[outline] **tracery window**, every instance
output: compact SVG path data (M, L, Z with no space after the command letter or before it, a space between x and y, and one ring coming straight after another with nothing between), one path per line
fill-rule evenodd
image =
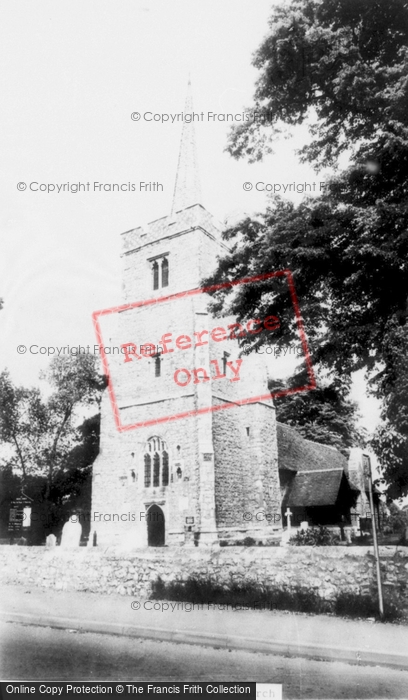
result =
M159 437L151 437L146 444L146 451L144 457L144 484L146 488L153 487L167 486L169 483L169 456L166 443Z

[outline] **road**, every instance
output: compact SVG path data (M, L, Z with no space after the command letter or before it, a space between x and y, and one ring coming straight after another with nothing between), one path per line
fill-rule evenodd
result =
M249 681L283 683L284 697L305 700L312 698L336 699L357 698L408 698L408 672L377 667L360 667L337 662L328 662L237 651L232 651L115 636L86 633L22 625L13 623L0 623L1 678L9 680L94 680L117 681Z

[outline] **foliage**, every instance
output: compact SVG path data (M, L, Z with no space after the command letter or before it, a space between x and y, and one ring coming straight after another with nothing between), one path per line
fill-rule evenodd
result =
M256 542L252 537L248 536L247 537L246 536L242 542L242 545L248 547L255 546L256 544Z
M323 526L308 528L304 530L300 530L293 536L289 539L289 544L295 546L326 546L339 545L341 540L339 536L335 534L329 529Z
M384 340L386 359L385 370L379 375L377 395L383 398L382 416L383 422L378 428L372 441L372 446L381 457L382 465L385 470L385 475L391 483L387 493L389 500L396 498L408 492L408 334L407 327L400 327L395 324Z
M363 447L366 439L364 431L356 428L356 420L359 415L356 404L348 398L349 383L339 377L333 376L329 378L317 378L317 387L314 391L300 392L287 396L275 398L276 416L278 421L294 427L306 439L334 447L348 457L348 447L357 445ZM276 391L282 388L292 388L297 384L298 376L289 380L286 384L274 382L270 384L271 390Z
M334 605L334 613L339 616L354 618L379 618L379 605L377 596L369 595L358 595L348 592L341 592L337 594ZM384 612L383 622L388 622L400 620L404 617L404 612L399 605L387 599L383 600Z
M41 475L46 476L49 491L56 469L62 464L68 453L80 439L75 426L77 419L76 410L81 406L99 403L104 380L97 372L95 358L90 355L60 356L52 360L48 371L42 374L54 389L48 400L43 399L38 389L28 389L14 385L7 371L0 374L0 440L15 450L9 463L22 474L23 484L29 475Z
M87 419L78 427L78 411L85 406L99 406L102 390L106 383L104 378L97 373L96 360L92 355L61 356L52 360L48 371L43 374L55 391L45 400L38 389L28 389L14 385L7 371L0 374L0 441L11 449L11 456L3 462L3 478L9 478L11 472L19 477L19 488L24 490L27 495L35 500L35 521L34 530L38 528L40 538L44 527L50 531L57 529L73 508L90 510L91 466L99 450L99 415Z
M323 599L315 590L297 585L280 587L272 585L264 586L254 582L238 583L232 580L228 585L222 585L210 579L202 579L190 577L184 582L179 581L165 582L159 577L152 585L151 599L156 600L167 600L206 606L210 611L212 606L218 606L218 609L233 608L240 610L286 610L314 614L329 613L349 617L379 617L378 604L376 596L342 592L338 592L333 600ZM385 601L385 614L382 621L391 621L403 618L404 610L396 604Z
M408 513L406 510L402 510L392 503L389 507L389 515L385 519L384 523L385 527L390 528L393 533L403 533L408 527Z
M4 537L8 536L7 530L10 504L21 493L22 487L26 496L32 499L32 521L30 535L30 544L41 543L45 534L52 532L58 535L72 512L80 514L83 525L83 535L87 536L89 528L91 505L92 465L98 455L99 449L100 415L96 414L82 423L77 429L79 442L67 454L55 471L47 500L47 479L45 475L28 475L23 485L21 475L14 473L10 464L0 466L0 490L1 494L0 509L0 531Z
M313 140L302 149L301 156L317 167L338 165L338 156L348 148L350 166L329 178L320 197L307 197L297 206L278 197L271 198L267 211L254 219L248 218L223 232L231 251L221 260L213 276L204 281L205 285L231 281L276 270L291 270L315 369L348 380L354 371L365 369L371 390L383 403L383 423L373 443L391 487L388 495L393 498L408 493L408 365L408 188L406 177L408 162L408 94L407 68L408 8L404 0L357 0L352 3L347 0L294 0L273 10L269 33L253 60L260 71L255 97L255 107L272 113L271 139L281 123L289 127L312 118ZM213 312L234 315L241 322L273 315L280 319L280 329L243 338L243 351L248 353L271 341L280 349L296 340L298 331L287 289L280 278L226 288L213 293ZM266 127L248 122L232 132L229 149L234 156L260 157L266 146L262 138ZM300 382L305 368L301 366L295 382Z
M405 136L406 116L406 81L408 58L408 31L407 8L404 0L352 0L292 0L291 4L283 4L274 8L269 23L269 32L254 56L253 64L260 72L255 91L253 108L261 114L268 114L268 122L271 126L266 130L262 119L246 122L234 129L231 134L228 150L235 157L249 157L253 160L261 159L270 141L285 127L311 121L311 142L302 149L303 158L318 166L335 165L340 154L354 145L358 154L359 145L377 139L380 132L384 141L396 142Z

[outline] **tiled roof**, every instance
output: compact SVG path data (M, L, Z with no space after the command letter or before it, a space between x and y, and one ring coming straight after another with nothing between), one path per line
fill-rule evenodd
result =
M278 453L278 459L279 469L293 471L294 477L285 500L289 507L307 507L328 506L336 504L343 477L346 481L347 467L348 463L346 457L339 452L333 447L313 442L304 438L293 428L284 424L277 423ZM345 481L349 488L357 489L351 482Z
M279 469L285 469L298 472L308 471L338 469L347 470L347 458L333 447L313 442L304 438L293 428L284 424L277 423L278 455L278 461Z
M327 506L335 504L338 496L341 483L343 476L343 471L340 467L332 470L304 472L297 474L292 485L287 502L290 507L300 506L305 507Z

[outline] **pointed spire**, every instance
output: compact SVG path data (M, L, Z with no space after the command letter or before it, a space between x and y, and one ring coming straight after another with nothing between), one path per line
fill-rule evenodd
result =
M179 155L172 206L171 217L174 217L176 211L201 202L201 190L198 171L195 135L194 121L187 122L183 121ZM193 106L191 88L191 82L189 77L184 114L193 115Z

